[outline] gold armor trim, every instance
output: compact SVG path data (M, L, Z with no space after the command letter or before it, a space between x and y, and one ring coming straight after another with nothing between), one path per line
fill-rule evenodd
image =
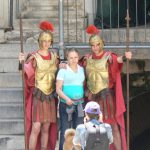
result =
M51 94L54 91L55 87L55 83L54 85L55 79L55 75L57 70L56 63L56 54L53 54L51 51L51 60L44 60L38 53L34 54L33 55L36 60L37 66L36 65L35 76L35 87L39 88L41 91L47 95Z
M94 94L96 94L103 90L103 89L108 88L109 84L108 66L107 60L109 59L110 55L106 53L101 59L96 59L88 58L87 61L86 69L87 81L87 85L89 90Z

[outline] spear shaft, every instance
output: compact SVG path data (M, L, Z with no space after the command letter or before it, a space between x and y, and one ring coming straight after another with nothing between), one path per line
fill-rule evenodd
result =
M127 100L127 150L131 149L130 148L130 131L129 133L130 129L130 120L129 115L130 111L129 106L130 108L129 97L129 59L127 59L126 64L126 75L127 89L127 94L126 92L127 96L126 94ZM126 52L129 52L129 23L130 19L129 14L129 5L127 2L127 8L126 23L127 21L126 28Z
M22 80L23 94L23 103L24 117L24 136L25 146L25 150L27 150L27 140L26 125L26 116L25 101L25 86L24 71L24 61L21 62L23 63L19 63L19 69L22 70ZM23 46L23 32L22 21L22 17L20 14L20 49L21 47L20 52L23 53L24 53Z

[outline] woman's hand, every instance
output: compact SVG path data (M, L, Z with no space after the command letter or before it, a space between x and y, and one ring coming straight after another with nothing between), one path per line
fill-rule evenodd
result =
M74 103L71 99L67 99L69 100L66 100L66 104L69 105L75 104Z

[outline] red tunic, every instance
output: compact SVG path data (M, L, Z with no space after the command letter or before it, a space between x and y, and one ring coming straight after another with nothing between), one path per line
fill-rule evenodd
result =
M26 119L26 130L25 130L27 134L27 147L29 144L29 139L31 131L32 123L32 116L33 100L33 94L35 82L35 71L33 67L31 60L29 63L24 65L25 77L25 103L26 109L25 107ZM49 134L48 150L55 150L56 143L57 139L57 126L56 122L54 123L50 123ZM41 146L40 145L40 135L37 137L39 137L37 143L36 150L40 150ZM49 54L47 57L42 57L45 59L49 59L51 58Z

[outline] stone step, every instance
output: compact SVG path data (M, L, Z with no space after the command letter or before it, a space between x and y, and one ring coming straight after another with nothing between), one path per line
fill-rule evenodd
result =
M53 1L46 0L42 1L40 0L36 0L36 2L32 0L30 1L29 2L29 6L39 6L43 7L48 6L58 6L59 2L58 0L51 0ZM69 6L73 6L76 5L75 1L69 0L68 1ZM63 4L65 6L67 6L67 1L65 0ZM81 5L81 2L78 2L77 5Z
M18 57L20 52L20 43L19 41L16 43L4 44L0 44L0 50L1 56L0 54L0 59L15 59L13 60L17 59L18 61ZM23 46L24 52L25 54L29 53L33 51L35 51L39 49L39 47L37 43L29 43L31 44L24 43Z
M0 103L0 119L23 119L23 102L21 103L6 103L4 104L5 103Z
M0 135L20 135L24 134L24 123L23 119L0 119Z
M19 63L18 59L0 59L0 72L4 73L11 72L18 72L18 63Z
M30 3L29 1L29 4L28 9L31 10L50 10L48 11L57 10L58 11L59 10L59 6L58 3L48 3L46 4L45 2L40 4L38 3ZM79 10L83 10L83 9L80 3L79 2L77 3L70 3L70 1L67 5L67 3L64 3L63 8L64 11L69 11L78 9L77 10L81 9Z
M0 150L24 150L25 145L24 144L24 136L22 135L14 135L16 136L12 135L0 135ZM58 140L56 146L55 150L58 150L59 148L59 142Z
M22 103L23 101L23 93L22 88L0 88L0 101L1 105L3 103Z
M0 150L23 150L25 149L24 136L22 135L0 135ZM59 150L59 141L57 141L55 150Z
M66 30L66 32L64 31L65 32L64 37L64 41L66 42L70 41L68 42L76 42L76 36L78 40L78 42L83 42L83 30L80 29L79 31L79 28L76 35L76 31L74 27L72 31L72 29L70 30L69 31L69 36ZM31 44L32 43L36 43L37 45L37 41L39 34L40 31L35 31L34 29L34 31L31 29L24 29L24 34L23 39L24 37L24 42ZM13 31L8 33L6 33L6 38L10 44L10 40L11 41L15 41L14 42L16 41L18 41L19 44L20 42L20 37L19 33L20 31L18 30ZM53 34L54 42L57 43L59 42L59 34L58 32ZM68 35L69 37L70 40L68 40ZM12 44L13 42L11 42Z
M24 136L22 135L15 135L17 136L11 135L0 135L0 150L24 150L24 146L25 148L24 143Z
M9 88L18 87L16 88L21 87L22 87L22 77L20 73L0 73L0 88Z
M24 18L32 18L30 19L35 18L43 18L44 17L49 18L53 17L51 18L55 17L55 18L59 16L58 10L54 10L50 11L46 10L31 10L27 12L24 12L23 17ZM74 10L70 10L69 13L69 17L72 18L76 18L76 11ZM82 17L84 17L84 14L82 10L78 10L77 15L77 16L81 18ZM66 16L67 18L67 13L64 12L64 18Z
M8 58L13 59L18 59L18 56L20 52L20 42L16 43L18 44L0 44L0 51L1 55L0 56L0 60L1 58L4 59L10 59ZM32 51L36 50L40 47L37 46L39 45L35 43L29 44L24 43L23 45L24 53L28 53Z
M54 27L54 33L58 33L59 31L59 18L57 17L55 18L50 18L34 19L22 19L23 27L23 29L34 29L36 31L40 31L39 28L39 24L43 19L43 21L46 20L53 23ZM76 21L77 23L77 28L79 29L83 29L84 27L84 19L82 18L77 18L77 21L76 18L69 19L69 22L66 17L64 20L64 29L65 31L68 27L66 26L69 25L69 27L72 31L74 29L75 31L76 27ZM18 19L14 21L14 29L16 30L18 29L19 31L20 27L20 20Z

